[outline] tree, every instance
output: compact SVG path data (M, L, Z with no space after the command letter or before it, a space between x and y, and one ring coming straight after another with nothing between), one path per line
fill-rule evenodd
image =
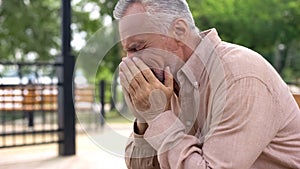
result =
M204 30L215 26L223 40L243 45L261 53L277 70L286 80L292 80L300 77L299 64L299 50L300 32L299 26L300 20L300 1L296 0L269 0L265 1L257 0L246 1L232 0L213 1L207 0L198 1L194 0L189 0L190 5L197 25Z
M60 12L60 1L54 0L44 0L40 1L34 0L2 0L0 3L0 42L0 59L3 60L19 61L34 60L54 60L59 50L60 41L59 37L60 27L60 20L59 16Z
M218 1L204 0L187 0L190 6L195 19L196 25L202 30L216 27L223 40L243 45L261 53L277 70L286 80L291 81L300 77L299 41L300 41L300 0L269 0L265 1L257 0L246 1L234 0L222 0ZM0 59L17 61L32 60L54 60L60 49L60 0L0 0ZM73 35L80 34L83 41L88 41L98 29L103 28L104 24L106 20L113 20L112 12L117 0L82 0L78 1L72 0L73 16L72 25ZM110 49L102 63L106 66L102 66L98 71L97 79L107 79L117 67L122 53L120 45L119 44ZM77 44L73 40L74 55L78 56L79 49ZM107 39L116 38L108 35ZM88 66L82 69L89 69Z
M96 77L89 77L91 81L110 80L120 61L121 51L120 47L118 44L113 47L108 51L104 46L105 46L113 41L117 41L117 32L116 27L103 25L106 20L112 20L112 14L113 8L117 1L82 0L75 4L73 4L73 13L74 11L73 20L74 24L76 24L76 28L75 32L86 32L87 35L85 39L87 41L91 39L96 42L88 42L88 46L92 43L99 43L98 47L97 52L107 52L105 56L101 62L101 64L97 63L98 68L98 72ZM90 72L90 69L94 69L90 65L94 65L95 59L91 58L90 59L86 59L84 64L82 67L86 72ZM113 29L104 34L101 31L104 29ZM98 42L97 39L105 39L105 41ZM102 36L100 37L92 37L94 36ZM95 16L92 15L94 12Z

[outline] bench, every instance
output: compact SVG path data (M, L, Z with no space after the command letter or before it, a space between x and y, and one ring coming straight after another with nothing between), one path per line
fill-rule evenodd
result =
M24 86L1 86L0 89L0 111L52 111L57 110L57 105L58 107L57 100L58 102L57 96L58 92L57 90L57 86L49 86L41 85L35 86L31 85L28 85Z
M28 126L33 128L34 124L34 112L53 112L57 111L58 105L58 100L57 96L58 92L57 90L57 86L51 85L6 85L0 87L0 113L7 113L12 112L13 118L16 112L20 112L24 113L23 118L26 116L28 119ZM9 116L11 114L6 114Z
M94 87L90 86L77 86L75 87L74 96L74 102L75 100L74 106L76 111L84 112L87 111L93 111L93 107L95 103L95 93L94 95L95 90Z
M47 86L0 86L0 111L40 111L38 110L52 111L57 110L58 93L57 86ZM74 101L75 101L74 105L76 110L84 111L88 111L93 109L93 105L95 102L94 92L94 88L90 86L85 87L76 87L74 93Z
M18 112L23 113L28 119L28 126L33 128L34 124L34 113L37 112L47 113L48 112L57 112L58 108L58 87L53 85L2 85L0 88L0 113ZM89 86L80 87L76 86L74 93L74 105L76 112L84 113L89 112L95 113L94 112L95 99L94 94L94 88Z

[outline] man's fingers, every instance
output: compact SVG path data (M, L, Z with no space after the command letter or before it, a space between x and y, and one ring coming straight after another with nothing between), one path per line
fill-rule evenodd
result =
M137 66L142 72L142 73L148 82L153 82L157 81L157 78L156 78L151 70L143 61L136 57L134 57L133 60L134 62Z
M138 88L139 86L137 85L145 85L147 82L141 71L134 62L130 59L127 59L123 61L126 63L126 64L129 70L130 70L134 77L133 77L137 83L133 82L132 85L130 81L130 85L134 88Z
M149 68L142 60L136 57L133 57L133 60L134 62L141 71L148 70Z
M126 78L123 72L119 72L120 82L123 88L126 92L129 92L129 83Z
M125 99L129 99L130 101L129 96L127 89L126 90L123 86L122 89Z
M126 78L128 82L131 82L134 76L133 76L131 72L127 66L125 62L121 61L123 62L121 62L119 68L120 66L120 72L123 72L124 77Z
M133 93L135 93L135 91L138 87L139 89L139 85L137 80L139 80L138 78L136 81L136 77L133 76L133 74L126 63L124 62L123 61L120 65L120 74L121 84L123 81L124 85L124 86L128 92L132 94Z
M126 91L126 92L131 93L133 93L131 94L135 93L135 88L132 87L126 78L123 72L121 72L119 73L120 79L121 84ZM134 79L130 82L133 83L135 83L136 86L136 83Z
M173 77L170 71L170 70L169 66L167 66L164 71L164 75L165 79L164 78L164 83L166 87L169 87L173 89Z
M129 104L128 106L131 108L132 108L132 100L129 94L126 90L126 88L125 90L123 86L123 91L124 97L128 105Z
M139 70L139 69L133 62L129 57L128 59L124 59L123 61L126 65L127 67L134 77L142 72Z

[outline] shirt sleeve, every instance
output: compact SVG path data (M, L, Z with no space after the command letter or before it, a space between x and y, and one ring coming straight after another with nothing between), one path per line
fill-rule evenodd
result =
M159 164L157 158L157 153L155 149L144 139L143 135L139 135L134 132L133 132L128 140L128 142L125 151L125 161L128 169L160 169ZM136 121L134 124L134 129L136 126Z
M134 131L131 135L128 141L125 151L125 160L126 164L129 169L160 169L160 167L157 156L157 151L145 140L143 135L136 134L137 128L136 130L137 124L136 120L134 123ZM173 113L178 114L179 106L179 104L178 99L176 95L173 95L171 100L171 104L173 112Z
M263 82L258 79L250 77L238 80L221 92L226 94L226 99L223 107L217 97L219 93L217 92L213 100L211 114L209 121L209 130L202 148L199 138L184 133L185 127L181 122L172 112L168 111L160 115L150 124L144 136L147 141L154 149L158 151L158 159L161 168L182 169L196 168L200 169L213 168L250 168L265 148L276 134L279 121L274 113L276 108L276 102L267 86Z

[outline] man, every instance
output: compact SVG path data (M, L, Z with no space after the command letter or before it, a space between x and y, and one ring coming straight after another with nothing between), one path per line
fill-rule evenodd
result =
M120 62L120 78L127 104L135 116L134 131L126 148L126 163L129 168L182 168L186 169L207 168L234 168L243 169L250 168L254 169L279 168L300 168L300 111L287 86L273 68L258 54L246 48L221 41L215 29L199 32L195 25L189 8L185 0L120 0L116 6L114 12L115 18L120 20L119 28L122 44L128 55Z

